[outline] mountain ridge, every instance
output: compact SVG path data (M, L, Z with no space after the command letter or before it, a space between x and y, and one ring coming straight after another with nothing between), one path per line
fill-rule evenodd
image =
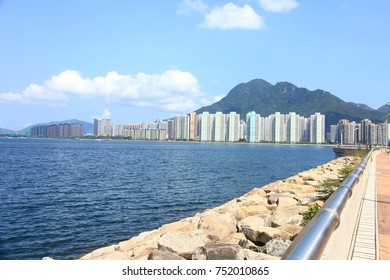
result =
M326 130L329 130L331 124L336 124L341 119L348 119L351 121L360 121L367 118L374 122L379 122L383 121L385 114L371 108L363 104L357 104L350 102L346 102L327 91L320 89L311 91L306 88L297 86L289 82L279 82L274 85L262 79L255 79L245 83L241 83L236 86L223 98L219 101L211 105L202 107L196 111L198 114L206 111L212 113L219 111L224 113L228 113L233 111L240 114L243 119L248 112L254 111L264 116L279 112L286 114L290 112L295 112L303 116L307 117L317 112L326 115Z

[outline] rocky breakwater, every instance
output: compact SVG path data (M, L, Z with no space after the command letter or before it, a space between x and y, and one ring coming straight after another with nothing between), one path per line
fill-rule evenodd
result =
M286 179L271 183L261 188L255 188L242 196L215 208L206 210L191 217L165 225L158 229L142 233L135 237L111 246L98 249L82 257L81 260L220 260L230 259L239 260L276 260L280 258L297 235L301 230L302 215L312 203L323 204L315 187L328 179L338 179L340 170L347 165L356 165L358 161L351 157L344 157L333 160L328 163L300 173Z

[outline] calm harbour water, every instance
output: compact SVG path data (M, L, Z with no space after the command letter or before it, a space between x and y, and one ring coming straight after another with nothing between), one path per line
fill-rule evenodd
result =
M191 216L208 208L214 207L243 194L255 187L260 187L271 182L288 177L334 159L334 153L330 147L314 146L263 145L249 144L218 144L76 140L30 139L0 139L0 259L40 259L45 256L61 259L77 258L99 247L114 244L167 223Z

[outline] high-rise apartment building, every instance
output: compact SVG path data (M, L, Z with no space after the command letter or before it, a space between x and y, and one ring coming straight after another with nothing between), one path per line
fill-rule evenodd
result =
M247 126L244 120L241 120L240 122L240 126L239 131L240 129L240 134L239 139L243 140L246 139Z
M198 117L196 113L195 112L191 112L189 116L189 139L192 140L197 140L198 138Z
M34 137L50 137L54 138L59 137L78 137L82 136L83 132L82 131L82 124L80 123L56 123L58 124L41 125L35 126L31 128L31 133L30 135Z
M203 112L203 113L199 115L199 137L200 141L204 142L208 142L213 141L213 127L214 115L210 114L208 113L210 112Z
M253 111L251 112L249 112L246 117L247 131L247 141L251 143L255 143L260 141L259 137L260 121L261 116L259 114L255 114L257 113Z
M235 142L239 141L240 137L240 115L235 112L231 112L227 115L226 134L226 141L229 142Z
M313 115L311 115L310 120L310 141L311 143L320 144L325 142L325 116L320 114L321 113L316 113Z
M277 112L273 115L275 116L273 122L273 142L274 142L278 143L283 142L284 138L283 135L284 121L283 123L284 117L279 113L281 112Z
M215 142L225 142L226 140L226 115L221 112L216 112L216 114L214 116L214 123L213 135L212 140Z
M246 116L246 122L240 120L240 115L234 112L227 114L220 112L213 114L208 112L204 112L199 115L192 113L186 116L188 118L188 129L189 140L195 138L203 142L235 142L245 138L247 142L255 143L262 142L287 142L294 143L314 141L321 143L325 141L325 117L319 113L312 115L310 119L300 116L293 111L287 115L277 112L267 117L263 117L255 112L249 112ZM176 139L179 132L179 127L185 128L175 124L175 137L169 139ZM176 116L173 122L182 123L182 120L185 116ZM169 126L167 121L168 133L169 135Z
M187 115L183 115L181 116L175 116L174 118L175 138L177 140L188 140L189 138L189 116Z
M94 121L94 135L97 136L111 136L111 122L110 118L102 117L98 118L95 118Z
M287 142L294 143L296 143L300 141L299 124L299 115L298 115L294 112L290 112L289 115L287 125Z

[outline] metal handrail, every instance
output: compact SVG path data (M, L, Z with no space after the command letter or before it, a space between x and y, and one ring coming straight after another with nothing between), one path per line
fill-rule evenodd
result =
M343 181L340 187L333 193L315 216L303 229L294 240L281 259L284 260L313 260L320 259L326 245L335 229L336 229L340 223L340 216L348 199L349 199L352 194L353 188L358 182L361 175L366 167L373 150L371 150L367 156L361 161L359 165L347 179Z

